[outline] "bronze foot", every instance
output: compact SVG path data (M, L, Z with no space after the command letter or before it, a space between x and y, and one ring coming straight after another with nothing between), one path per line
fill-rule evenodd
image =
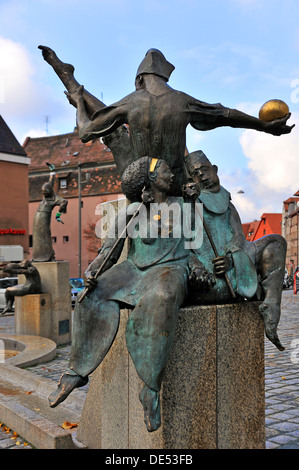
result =
M160 427L161 423L160 401L159 392L156 391L149 388L145 385L140 393L139 397L144 409L144 421L146 425L148 431L151 432L156 431Z
M49 63L53 68L59 77L63 75L69 75L69 74L73 75L75 69L74 69L73 65L64 63L59 59L54 51L50 48L49 47L41 45L37 47L42 50L42 54L45 61Z
M259 310L263 319L264 323L266 337L276 346L278 350L282 351L285 350L280 341L277 332L277 326L280 316L280 305L274 302L267 302L265 301L260 305Z
M6 306L1 313L1 315L3 315L9 312L13 312L13 309L7 306Z
M71 392L76 388L86 385L88 381L88 377L83 377L79 375L72 375L65 373L61 378L59 382L57 390L51 393L48 398L50 405L53 409L55 407L66 399Z

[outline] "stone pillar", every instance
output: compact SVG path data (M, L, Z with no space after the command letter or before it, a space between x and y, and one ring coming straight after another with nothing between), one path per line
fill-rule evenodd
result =
M52 318L51 314L52 310L51 294L47 293L42 294L37 294L15 297L15 331L17 335L33 335L51 339L52 333Z
M53 340L57 345L66 344L71 342L72 316L71 301L71 289L69 281L69 262L65 261L54 261L52 262L33 262L32 264L38 269L41 279L43 293L50 293L52 298L51 323L51 334L47 337ZM26 281L23 275L19 277L19 284L20 284ZM16 318L20 315L16 303Z
M246 303L237 304L188 307L180 310L175 341L165 372L161 393L162 425L157 431L149 434L144 423L142 406L139 400L139 393L142 388L142 383L137 374L126 349L124 333L129 311L122 309L120 327L114 343L103 362L93 373L77 434L78 440L93 449L263 449L265 445L264 337L263 325L258 309L258 302Z

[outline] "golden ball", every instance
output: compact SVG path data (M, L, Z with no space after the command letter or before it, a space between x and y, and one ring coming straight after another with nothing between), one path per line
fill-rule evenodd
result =
M277 99L273 99L268 101L261 107L261 108L259 112L259 119L260 119L267 122L284 117L289 113L289 108L287 104L283 101Z

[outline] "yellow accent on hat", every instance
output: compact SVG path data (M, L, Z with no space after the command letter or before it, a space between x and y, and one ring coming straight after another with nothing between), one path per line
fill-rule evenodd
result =
M158 160L157 158L152 158L150 165L150 170L148 171L152 172L154 171Z

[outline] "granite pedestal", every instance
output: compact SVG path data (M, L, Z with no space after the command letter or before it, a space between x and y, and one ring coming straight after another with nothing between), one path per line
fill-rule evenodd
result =
M51 338L52 334L52 299L50 293L46 293L42 294L34 294L17 297L15 299L15 331L17 335L32 335L47 338Z
M72 314L71 303L71 290L69 280L69 262L63 261L56 261L52 262L35 262L31 264L38 269L41 278L42 290L43 293L49 293L51 296L51 310L49 313L51 324L51 333L45 337L53 340L57 345L66 344L71 342ZM24 334L27 327L24 323L25 318L22 312L21 302L16 302L15 315L16 313L16 324L18 324L19 334ZM25 283L25 279L22 274L19 278L19 284ZM26 317L26 323L30 319L30 310ZM49 323L49 318L45 319L44 315L43 320ZM31 314L34 315L33 307L32 305ZM41 324L40 329L44 328Z
M165 372L161 394L162 426L156 431L149 434L144 423L143 409L139 399L139 393L143 385L137 374L127 351L125 341L125 327L130 311L122 310L119 330L113 345L102 363L92 375L91 382L77 432L77 439L92 449L263 449L265 445L264 337L264 328L258 309L259 302L245 302L240 304L187 307L180 310L175 340Z

